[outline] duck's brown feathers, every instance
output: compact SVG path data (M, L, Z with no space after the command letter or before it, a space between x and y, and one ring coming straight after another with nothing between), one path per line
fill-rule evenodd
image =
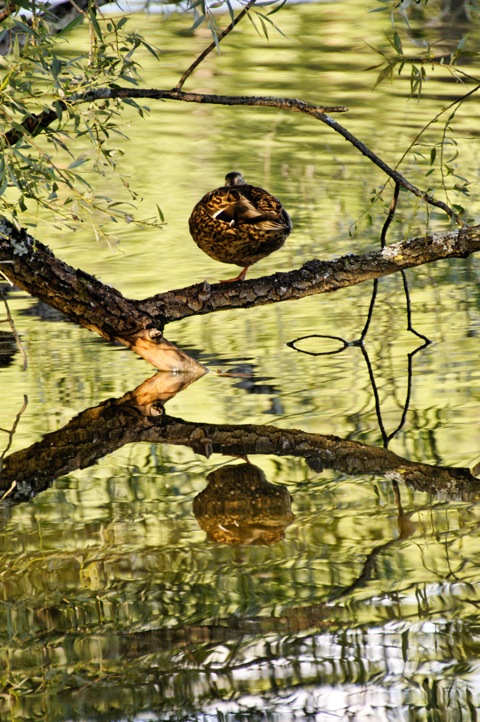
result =
M279 200L265 190L245 183L240 173L229 173L225 180L225 185L206 194L195 206L189 220L190 233L200 249L217 261L233 264L246 268L280 248L292 229L292 224L289 216Z

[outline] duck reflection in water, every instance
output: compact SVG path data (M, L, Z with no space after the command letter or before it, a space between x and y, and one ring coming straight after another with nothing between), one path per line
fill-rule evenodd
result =
M251 463L227 465L215 470L207 476L208 484L205 490L198 494L193 501L193 512L201 528L206 531L209 541L237 546L260 545L272 545L284 539L286 527L290 525L295 517L291 510L292 498L286 488L267 481L262 470Z

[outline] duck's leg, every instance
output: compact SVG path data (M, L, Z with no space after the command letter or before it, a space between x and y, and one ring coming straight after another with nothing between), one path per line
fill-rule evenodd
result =
M224 283L234 282L237 281L244 280L249 267L250 266L245 266L242 270L238 275L232 278L227 279L223 279L219 282Z

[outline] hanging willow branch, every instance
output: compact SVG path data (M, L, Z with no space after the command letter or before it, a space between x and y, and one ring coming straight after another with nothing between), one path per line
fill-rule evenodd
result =
M57 102L57 106L66 111L76 104L108 100L129 99L143 99L174 100L183 102L233 106L267 107L287 111L304 113L324 123L341 135L397 183L404 188L427 203L441 209L451 218L463 225L454 209L411 183L400 173L391 167L351 133L328 114L347 112L347 107L340 106L315 105L299 99L263 96L228 96L212 94L205 94L175 90L124 88L114 88L101 88ZM58 117L57 110L49 109L37 114L29 115L22 123L3 135L5 145L14 145L25 135L36 135L50 126Z

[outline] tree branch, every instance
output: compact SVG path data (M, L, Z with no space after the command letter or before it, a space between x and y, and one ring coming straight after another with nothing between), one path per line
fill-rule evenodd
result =
M210 285L206 282L189 287L158 294L149 299L135 302L139 311L157 319L157 323L165 324L191 316L238 308L248 308L283 301L298 299L311 295L331 292L413 267L447 258L468 256L480 250L480 226L434 233L394 244L362 256L351 254L331 261L311 260L300 269L255 279L226 284L218 283Z
M262 96L225 96L213 94L204 94L174 90L127 88L101 88L93 90L81 95L74 95L67 99L57 101L62 110L66 110L74 104L87 103L105 100L140 99L175 100L185 102L202 103L233 106L252 106L269 107L297 112L306 112L312 115L348 111L344 106L332 106L314 105L298 99ZM59 117L55 109L49 109L37 114L30 114L20 125L23 131L16 127L5 133L4 138L6 145L14 145L25 135L36 135L44 130Z
M51 250L4 219L0 219L0 256L5 276L15 284L66 315L69 319L111 341L117 341L129 347L158 368L165 370L180 370L199 375L204 374L206 369L163 338L163 328L168 323L192 316L236 308L245 308L301 298L311 295L330 292L412 267L451 257L465 257L480 250L480 226L440 232L394 244L362 256L350 255L331 261L311 260L300 269L236 283L209 285L206 281L183 289L170 291L142 300L129 300L118 291L81 270L74 269L55 257Z
M454 209L442 201L437 200L430 194L418 188L411 183L401 174L397 170L393 169L345 128L325 113L320 113L309 111L309 113L330 127L341 135L389 176L397 183L414 195L420 198L429 204L437 207L445 211L450 218L463 226L465 225Z
M201 53L184 73L175 87L174 90L181 90L184 84L188 78L198 66L218 45L233 29L247 13L254 4L256 0L249 0L249 1L235 19L231 22L229 26L222 31L202 53Z
M197 377L206 373L206 369L163 337L162 331L154 318L137 309L135 302L125 299L120 292L79 269L75 269L55 257L50 249L34 239L24 231L18 231L9 221L0 218L0 262L7 261L3 266L3 274L19 287L63 313L70 320L96 333L107 340L118 342L130 348L156 367L163 370L180 370Z
M335 112L348 112L345 106L325 106L311 104L299 99L262 96L227 96L212 94L203 94L178 90L126 88L100 88L81 95L75 95L65 100L57 101L64 111L75 104L103 100L142 99L174 100L184 102L213 104L217 105L238 106L270 107L282 110L305 113L324 123L341 135L397 183L413 194L426 202L443 210L452 219L464 225L455 210L442 201L436 199L430 194L420 189L411 183L401 174L386 163L344 127L327 114ZM44 130L57 119L57 111L49 109L37 115L33 114L27 117L20 126L24 128L24 132L17 128L12 129L3 135L6 145L13 145L26 134L35 135Z

